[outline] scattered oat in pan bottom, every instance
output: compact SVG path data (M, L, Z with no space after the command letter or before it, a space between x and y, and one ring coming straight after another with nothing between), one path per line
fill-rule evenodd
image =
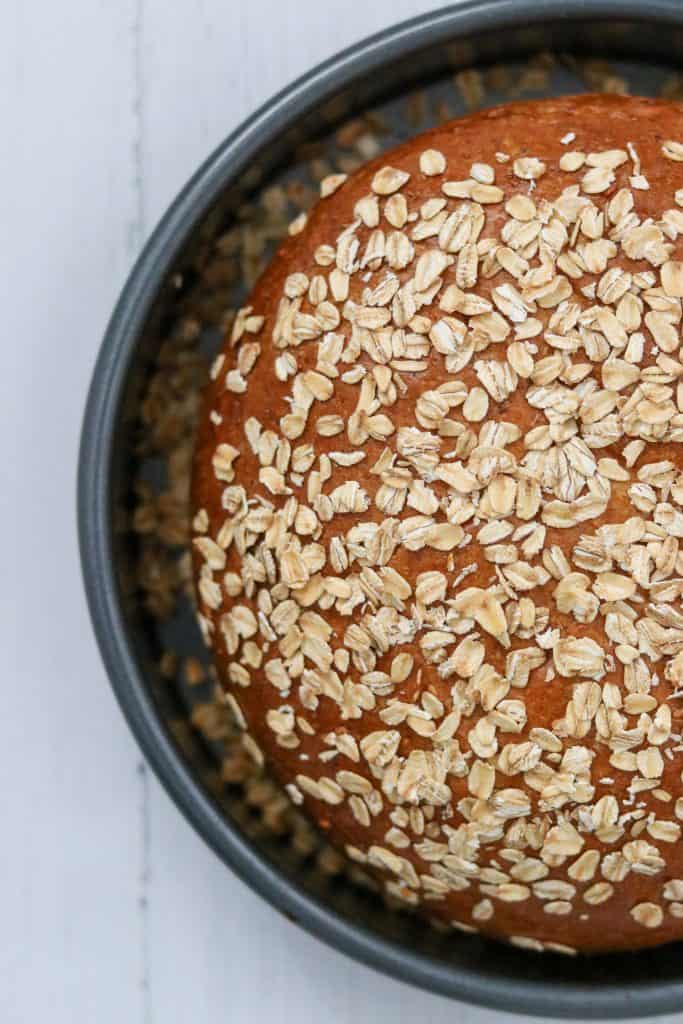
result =
M162 456L166 465L166 483L161 490L140 480L134 526L142 539L138 579L149 611L160 620L166 620L191 591L188 497L189 473L201 386L208 364L198 353L197 339L210 327L228 328L245 284L249 287L267 261L274 243L284 236L298 209L310 207L317 194L312 182L324 180L323 191L331 194L349 172L384 148L385 135L394 141L381 117L373 116L350 123L338 132L335 146L313 150L308 161L311 182L294 179L261 194L259 205L249 204L242 212L243 222L209 245L200 258L197 284L179 305L178 321L164 345L142 407L141 458ZM212 698L189 699L191 724L223 749L220 782L243 787L247 803L259 809L266 824L276 832L291 832L294 844L307 853L316 850L321 868L335 873L346 866L338 853L327 846L303 815L296 810L245 747L220 688L213 683L210 672L192 655L184 657L169 649L160 660L162 673L183 690L213 694ZM512 95L524 95L526 89L543 91L554 66L545 56L519 74L504 68L458 74L455 86L469 109L487 103L487 83ZM493 917L495 899L517 899L529 885L542 886L542 878L528 877L523 858L510 875L505 870L491 869L491 896L484 896L473 909L471 922L452 922L466 931ZM407 99L402 112L411 134L430 124L448 119L456 112L441 93L435 101L422 92ZM482 422L499 382L483 381L468 394L463 412L470 423ZM591 86L623 94L625 82L610 69L596 64L583 69ZM644 928L658 928L660 904L644 903L634 906L632 916ZM565 914L569 893L557 886L543 895L548 913ZM442 581L433 573L420 581L421 599L428 607L439 598ZM494 196L490 167L474 168L481 203ZM583 895L588 905L610 899L610 881L596 881ZM442 174L440 153L426 152L420 166L424 174ZM584 588L571 589L576 580L566 583L568 604L592 603ZM333 436L338 426L333 416L319 421L320 436ZM515 316L515 295L504 295L502 315ZM567 171L582 168L572 146L567 145ZM492 545L500 549L499 566L506 566L504 538L493 538ZM532 182L539 168L534 164L519 169L525 180ZM536 940L518 936L516 943L527 948L543 948ZM680 91L680 82L670 79L664 90L675 97ZM378 192L393 193L395 182L378 181ZM425 421L440 414L440 409L424 406ZM393 868L396 854L387 849L378 860L387 859ZM463 258L460 272L465 283L470 270ZM412 724L419 736L423 719L419 713ZM595 189L600 189L600 166L594 169ZM357 496L341 494L338 501L354 503ZM481 620L497 611L482 608ZM357 794L355 806L359 815L362 801ZM434 269L425 266L423 273L428 278ZM584 652L566 651L569 659ZM480 786L487 788L484 768ZM516 211L523 223L525 210ZM403 829L396 825L397 842ZM394 896L404 895L397 885Z

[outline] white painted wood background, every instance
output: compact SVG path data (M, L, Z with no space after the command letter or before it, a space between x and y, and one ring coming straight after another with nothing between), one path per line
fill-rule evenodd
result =
M0 232L3 356L0 378L0 523L4 546L0 592L0 625L4 668L0 752L0 1024L181 1024L327 1022L511 1024L513 1018L448 1002L385 979L331 951L280 917L229 873L184 822L144 766L111 695L91 633L81 588L75 528L75 475L77 443L86 388L106 319L139 246L180 186L211 148L262 100L333 51L389 23L435 6L428 0L146 0L4 0L0 38Z

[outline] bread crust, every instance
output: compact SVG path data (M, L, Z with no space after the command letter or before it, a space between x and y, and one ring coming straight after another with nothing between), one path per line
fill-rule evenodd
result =
M249 730L247 743L336 845L370 867L394 893L440 920L535 948L590 952L651 946L683 937L683 798L677 654L683 647L679 537L683 535L683 368L680 358L682 260L683 106L666 101L610 96L581 96L510 104L445 124L385 154L341 182L332 179L301 230L285 241L259 281L215 365L197 441L193 483L194 559L201 622L226 694Z

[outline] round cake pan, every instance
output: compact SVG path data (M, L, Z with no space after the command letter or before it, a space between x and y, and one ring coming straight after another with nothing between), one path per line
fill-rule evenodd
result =
M184 815L228 866L280 911L335 948L386 973L444 995L498 1009L553 1017L622 1018L673 1012L683 1006L683 963L680 946L663 947L646 953L574 958L530 952L459 933L441 934L417 918L388 909L378 897L344 878L317 872L308 859L256 825L239 791L218 802L211 786L211 764L206 745L187 736L181 744L170 725L168 688L159 677L157 641L129 581L134 542L124 524L130 504L132 464L137 452L136 411L159 344L149 325L162 323L198 246L253 189L336 122L445 75L450 78L465 68L524 58L542 51L569 54L568 61L605 58L630 62L637 91L655 89L647 74L662 67L661 81L679 66L683 33L683 4L676 0L561 0L554 4L525 0L473 0L405 22L360 43L314 69L271 100L226 139L188 183L162 219L134 267L109 324L96 365L84 419L78 482L78 514L84 579L95 632L116 696L145 756ZM648 62L640 89L641 61Z

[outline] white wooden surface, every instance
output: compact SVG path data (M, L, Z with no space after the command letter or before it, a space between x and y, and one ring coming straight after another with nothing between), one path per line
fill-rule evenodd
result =
M448 1002L385 979L327 949L292 926L233 878L186 825L143 764L110 693L92 638L81 589L74 518L76 446L87 383L108 313L139 246L184 180L220 139L261 101L323 57L386 24L435 6L427 0L193 0L46 0L36 3L7 0L0 37L0 205L3 356L0 377L0 526L4 544L0 612L4 675L0 762L0 1023L5 1024L165 1024L247 1022L448 1022L488 1024L513 1018Z

